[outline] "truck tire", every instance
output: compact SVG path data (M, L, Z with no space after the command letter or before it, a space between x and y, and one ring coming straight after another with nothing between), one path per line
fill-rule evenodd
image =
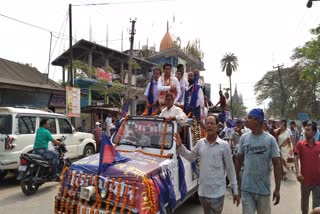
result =
M7 171L0 171L0 181L4 181L3 180L7 174Z
M94 154L95 152L94 147L91 145L86 145L83 151L83 157L87 157Z
M193 196L194 201L199 204L200 204L200 200L199 197L198 192L195 192Z

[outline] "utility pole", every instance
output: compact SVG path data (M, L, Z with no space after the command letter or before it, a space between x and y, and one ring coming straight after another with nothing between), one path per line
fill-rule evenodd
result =
M72 44L72 6L73 5L69 4L69 51L70 49L69 54L69 68L70 82L70 86L73 87L74 85L74 78L72 64L73 55Z
M279 70L277 70L278 72L280 85L281 95L281 113L282 119L284 119L285 113L285 102L286 102L284 90L282 79L281 73L280 71L280 67L281 69L284 65L283 64L281 65L278 64L278 66L273 66L274 69L278 68L277 69Z
M135 20L131 20L130 18L131 25L132 23L132 27L131 29L129 41L130 41L130 48L129 55L128 66L129 64L128 73L128 79L127 96L126 103L130 102L131 98L131 88L132 70L132 66L133 50L134 38L135 32L135 28L136 18Z
M73 5L69 4L69 47L70 45L69 50L69 68L70 82L70 86L73 87L74 85L74 75L72 63L73 59L72 39L72 6ZM73 117L71 117L71 122L74 127L75 125L75 118Z

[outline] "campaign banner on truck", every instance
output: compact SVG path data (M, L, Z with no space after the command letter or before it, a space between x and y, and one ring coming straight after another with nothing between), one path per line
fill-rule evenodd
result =
M67 117L80 117L81 110L80 101L80 90L81 89L68 86L66 86L66 100L67 98L66 107L66 111Z

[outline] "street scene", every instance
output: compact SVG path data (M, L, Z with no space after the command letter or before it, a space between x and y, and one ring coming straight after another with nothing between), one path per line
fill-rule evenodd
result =
M271 0L263 2L234 0L218 2L206 0L129 0L125 1L85 0L56 1L12 0L1 3L0 18L2 33L0 53L0 193L0 213L25 214L51 213L58 214L227 214L320 214L320 0L284 1Z
M39 190L39 194L34 195L30 197L26 198L24 194L21 192L19 184L12 178L8 178L5 182L1 184L0 189L1 193L5 196L0 199L1 204L0 211L1 213L5 213L10 209L12 214L27 213L41 214L44 213L53 213L54 205L52 202L52 200L56 192L58 187L58 183L50 183L46 184ZM286 213L299 214L300 210L298 201L300 200L300 191L298 182L296 180L295 176L291 173L289 178L286 182L282 183L281 190L281 201L279 205L272 207L272 213ZM203 213L202 209L199 203L192 199L190 199L175 211L175 213L180 214L199 214ZM241 213L241 204L239 207L235 207L232 202L232 197L229 191L226 194L224 209L223 213L228 214ZM294 200L298 203L293 203Z

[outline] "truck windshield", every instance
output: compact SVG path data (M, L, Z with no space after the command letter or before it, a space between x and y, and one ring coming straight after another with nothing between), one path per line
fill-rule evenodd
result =
M0 115L0 134L12 134L12 115Z
M129 119L131 120L127 120L125 126L122 124L113 139L113 143L117 143L119 140L119 144L130 145L140 147L161 148L161 144L164 143L164 149L169 149L172 147L173 135L173 123L167 123L166 131L164 134L165 123L164 121ZM123 128L123 132L119 131Z

